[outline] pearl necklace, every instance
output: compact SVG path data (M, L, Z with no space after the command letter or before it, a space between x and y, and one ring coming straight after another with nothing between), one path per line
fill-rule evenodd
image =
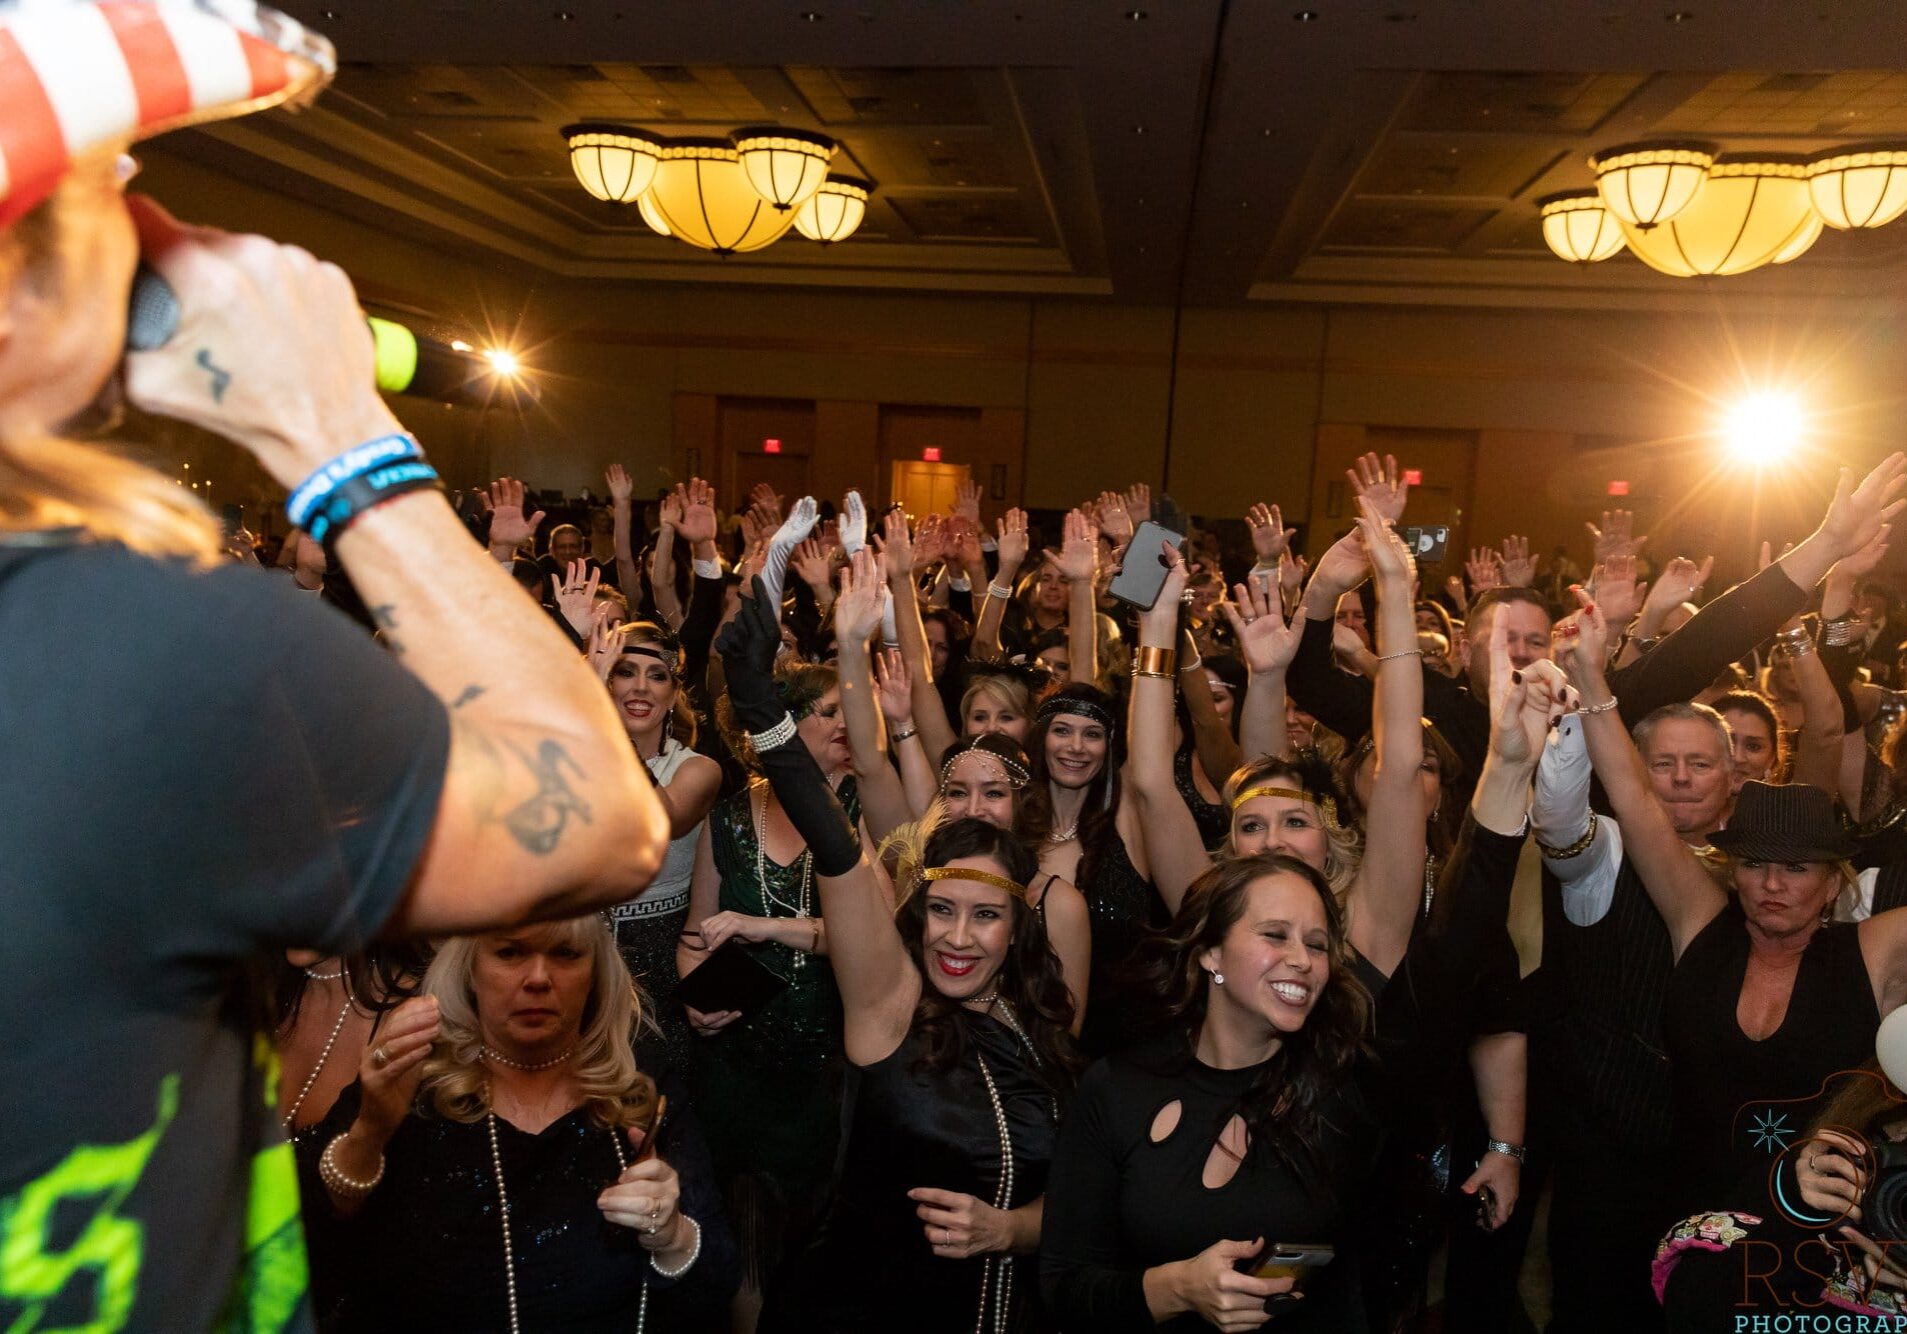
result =
M778 897L770 887L765 852L765 830L767 799L765 792L758 805L752 790L749 797L756 840L756 871L765 910L770 918L776 917L773 908L784 908L793 919L808 919L812 917L812 851L805 846L796 863L800 868L801 879L796 903L790 903ZM805 969L808 960L806 952L789 945L795 969Z
M285 1132L290 1135L297 1114L323 1070L327 1061L354 1006L354 999L347 982L345 986L345 1002L338 1015L316 1063L282 1120ZM344 977L342 968L338 973L332 974L320 980L333 980ZM306 971L308 976L315 979L319 976Z
M310 968L303 969L304 974L309 980L321 982L337 981L343 978L346 970L341 966L337 971L329 973L319 973Z
M988 1307L991 1302L994 1315L992 1326L994 1334L1005 1334L1010 1306L1013 1267L1010 1258L989 1254L983 1260L980 1299L976 1315L975 1334L985 1334ZM992 1207L1003 1212L1010 1209L1014 1183L1015 1167L1008 1119L996 1083L986 1060L976 1051L975 1055L987 1090L1000 1144L1001 1172Z
M1064 829L1053 829L1047 834L1047 839L1050 843L1061 844L1071 841L1077 836L1080 820L1076 818L1072 825Z
M485 1045L480 1050L484 1057L497 1063L516 1070L527 1072L535 1072L549 1069L568 1061L574 1054L577 1048L573 1046L555 1057L539 1063L523 1063L506 1057Z
M485 1115L500 1206L499 1214L503 1241L510 1334L520 1334L519 1306L514 1263L509 1201L502 1167L495 1113L493 1109ZM648 1284L645 1276L635 1334L644 1334L648 1301ZM628 1166L620 1139L612 1129L610 1133L618 1164L618 1177Z

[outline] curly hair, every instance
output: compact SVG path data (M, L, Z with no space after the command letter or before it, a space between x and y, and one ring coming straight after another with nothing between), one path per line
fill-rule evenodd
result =
M574 1072L592 1123L609 1130L643 1122L657 1097L653 1080L635 1066L634 1043L645 1026L652 1027L639 989L622 960L606 918L592 913L554 924L562 929L567 943L585 952L591 960L592 976L577 1043ZM472 975L476 954L483 937L462 935L443 942L425 974L421 992L438 1000L441 1034L425 1064L416 1103L449 1120L471 1124L489 1114L491 1083L480 1056L483 1042Z
M1283 853L1220 861L1192 884L1171 924L1144 944L1139 965L1152 993L1195 1044L1209 1005L1211 980L1199 957L1222 943L1247 910L1251 886L1271 876L1294 876L1318 894L1326 922L1329 973L1301 1029L1284 1035L1275 1054L1244 1094L1240 1109L1253 1144L1263 1145L1308 1185L1317 1185L1328 1124L1325 1107L1366 1048L1373 1007L1371 995L1355 974L1341 909L1332 887L1315 868Z
M922 1041L921 1066L940 1071L955 1065L965 1048L964 1030L956 1018L962 1011L959 1001L946 997L933 984L924 951L928 896L918 878L922 867L945 865L959 858L985 858L995 863L1000 873L1024 887L1038 875L1038 860L1028 845L1012 832L976 818L962 818L928 829L923 820L917 862L903 855L896 888L903 894L895 913L895 924L923 979L913 1024ZM1006 958L998 977L999 993L1020 1017L1035 1056L1034 1071L1057 1094L1069 1091L1082 1062L1069 1034L1075 1008L1046 932L1043 916L1021 896L1010 894L1011 928Z
M1338 825L1335 829L1329 819L1320 821L1326 837L1325 863L1319 870L1337 895L1344 896L1353 884L1363 856L1363 840L1356 813L1356 805L1340 787L1329 763L1313 748L1306 747L1289 758L1268 755L1239 768L1226 783L1220 798L1229 810L1240 793L1253 786L1282 779L1311 798L1323 809L1328 802L1337 814ZM1217 855L1228 860L1238 857L1229 829Z
M836 668L784 655L776 664L773 673L778 698L797 723L812 713L819 700L838 685ZM752 773L760 775L761 769L746 730L736 725L730 700L725 692L716 703L715 718L717 728L732 754Z

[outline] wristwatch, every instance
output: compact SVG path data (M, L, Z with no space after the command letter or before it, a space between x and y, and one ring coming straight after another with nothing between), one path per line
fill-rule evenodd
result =
M1525 1146L1489 1138L1486 1142L1486 1152L1495 1152L1511 1158L1521 1164L1526 1158L1527 1150Z

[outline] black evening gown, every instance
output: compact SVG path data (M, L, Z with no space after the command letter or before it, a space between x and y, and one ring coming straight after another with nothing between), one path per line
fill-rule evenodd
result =
M1006 1291L1007 1330L1032 1332L1052 1329L1042 1313L1035 1257L947 1259L934 1256L908 1190L922 1186L966 1194L992 1205L1003 1169L998 1121L980 1062L984 1059L1006 1116L1013 1157L1012 1208L1042 1197L1056 1137L1056 1103L1025 1045L1004 1023L963 1010L952 1016L965 1035L965 1049L951 1068L921 1069L922 1043L913 1031L889 1057L868 1067L849 1067L836 1195L821 1237L787 1276L787 1285L769 1293L761 1334L801 1331L843 1334L895 1330L971 1334L980 1318L983 1287L988 1290L984 1329L994 1330L1000 1291Z

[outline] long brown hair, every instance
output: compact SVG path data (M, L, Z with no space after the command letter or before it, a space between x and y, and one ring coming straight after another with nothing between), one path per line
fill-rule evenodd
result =
M1286 875L1300 879L1319 896L1326 922L1329 975L1301 1029L1283 1036L1277 1050L1242 1097L1240 1109L1252 1144L1264 1147L1312 1189L1320 1186L1328 1103L1350 1077L1352 1065L1366 1049L1373 1004L1369 992L1355 974L1337 896L1323 874L1294 857L1279 853L1221 860L1192 884L1168 929L1148 942L1142 960L1143 973L1157 999L1188 1036L1187 1059L1207 1014L1211 980L1199 956L1221 944L1246 911L1251 886L1266 877Z

